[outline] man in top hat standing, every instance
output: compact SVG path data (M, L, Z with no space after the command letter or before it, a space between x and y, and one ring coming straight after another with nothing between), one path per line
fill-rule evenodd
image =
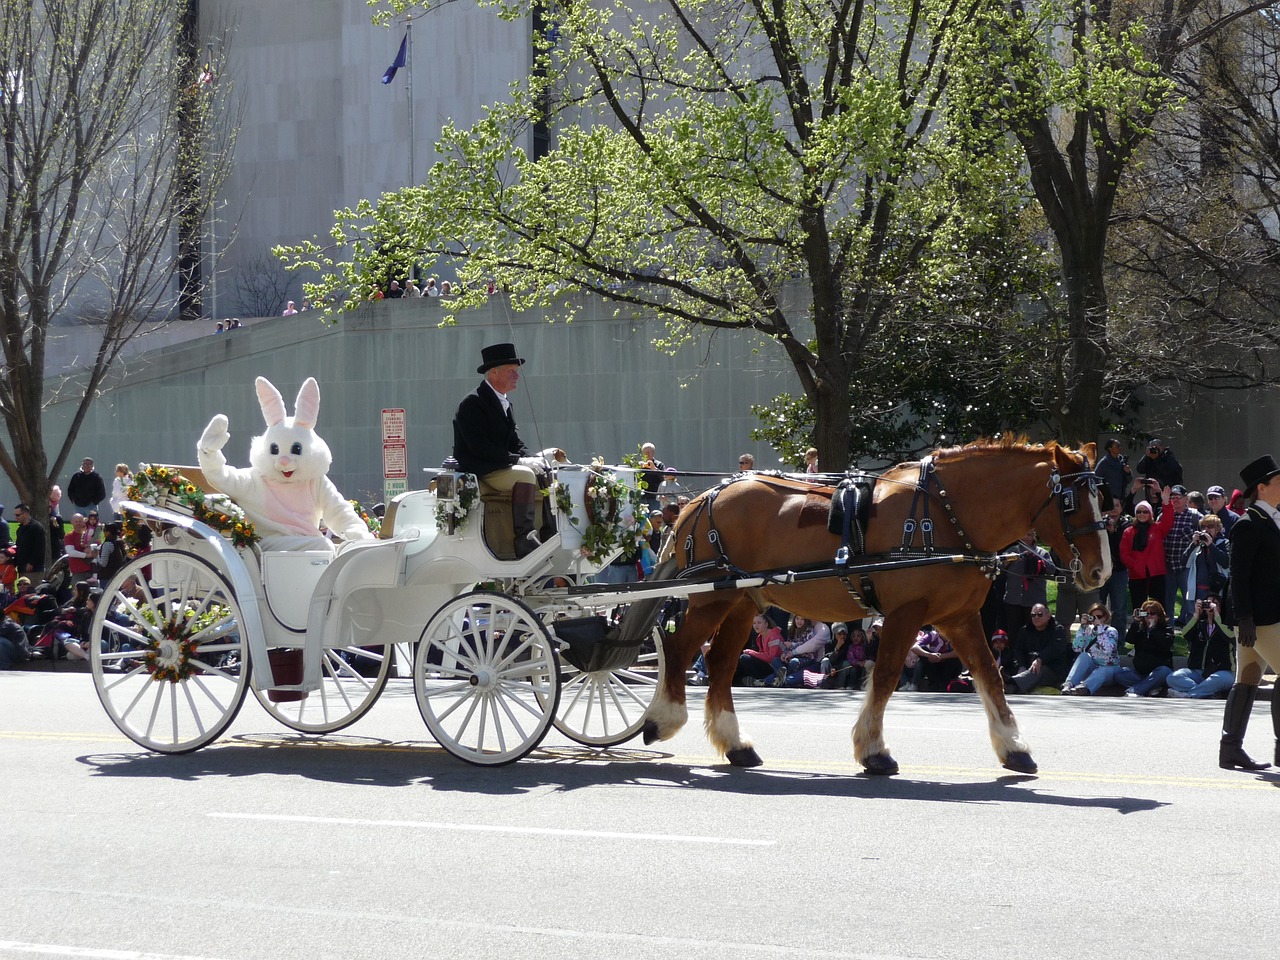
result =
M1240 471L1246 498L1253 502L1231 530L1230 588L1237 625L1237 665L1235 682L1229 691L1224 717L1219 763L1223 769L1261 770L1271 764L1254 762L1243 749L1243 741L1265 663L1280 664L1280 509L1280 466L1269 454L1252 461ZM1273 724L1277 739L1277 760L1280 764L1280 698L1273 698L1271 706Z
M486 377L476 390L461 401L454 419L454 455L460 470L474 474L491 487L511 493L515 554L520 559L537 548L541 541L535 526L540 482L549 480L549 471L545 458L531 456L518 434L508 394L516 388L525 360L517 356L514 344L502 343L482 348L482 363L476 371Z

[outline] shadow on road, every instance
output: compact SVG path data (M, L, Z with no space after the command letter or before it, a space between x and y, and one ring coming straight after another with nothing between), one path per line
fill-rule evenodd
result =
M322 739L300 735L237 736L195 753L173 757L150 753L95 753L77 758L97 776L119 778L159 778L183 782L225 778L286 776L381 789L419 787L436 791L508 796L553 790L566 792L597 787L681 787L759 797L841 797L972 804L1025 804L1112 810L1121 814L1148 812L1169 805L1164 801L1126 796L1072 796L1056 790L1031 788L1037 777L1002 773L989 780L953 781L908 776L872 777L860 773L838 774L760 768L745 770L724 765L695 765L674 761L671 754L656 750L625 748L598 750L582 747L555 747L537 751L524 761L501 767L475 767L458 761L432 742L391 742L375 738L330 735Z

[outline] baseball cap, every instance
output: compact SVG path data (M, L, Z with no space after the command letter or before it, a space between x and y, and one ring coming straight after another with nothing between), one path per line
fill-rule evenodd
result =
M1187 493L1187 489L1184 485L1178 484L1171 487L1171 494L1185 496Z
M1207 497L1217 496L1222 497L1226 497L1225 489L1219 485L1212 485L1207 489L1206 494Z

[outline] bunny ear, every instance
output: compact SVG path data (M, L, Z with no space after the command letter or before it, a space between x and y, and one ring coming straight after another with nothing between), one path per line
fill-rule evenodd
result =
M309 377L302 384L295 403L294 425L310 429L314 427L317 420L320 400L318 384L314 377Z
M255 382L260 406L267 426L273 426L279 423L285 418L286 414L283 398L278 390L270 381L263 377L258 377Z

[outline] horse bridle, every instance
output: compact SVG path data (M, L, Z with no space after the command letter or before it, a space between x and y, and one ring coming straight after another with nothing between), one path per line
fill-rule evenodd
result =
M1087 486L1089 500L1096 500L1102 480L1094 470L1088 467L1088 461L1086 457L1085 469L1065 474L1061 473L1056 465L1052 468L1048 483L1050 494L1032 517L1032 526L1049 504L1056 502L1063 534L1070 548L1072 556L1069 567L1074 577L1082 571L1083 564L1079 550L1074 542L1077 536L1103 531L1106 527L1106 519L1102 518L1074 528L1068 521L1069 514L1074 513L1079 507L1076 498L1076 487Z

